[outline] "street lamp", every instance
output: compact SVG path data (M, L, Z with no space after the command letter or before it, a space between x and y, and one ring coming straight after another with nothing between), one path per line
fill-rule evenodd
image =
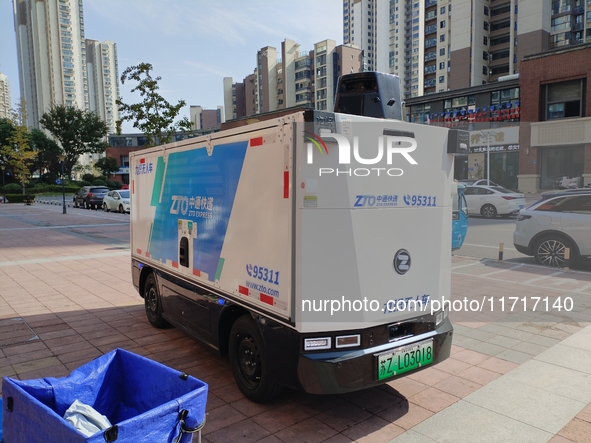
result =
M58 158L61 163L61 173L62 193L62 200L63 214L66 214L65 194L65 190L64 169L64 165L66 156L63 154L59 154Z
M490 186L490 137L496 135L496 131L488 131L482 130L481 133L482 135L486 135L487 139L487 185Z
M2 171L2 177L3 195L3 203L6 203L6 198L5 185L5 181L4 172L6 167L3 163L0 167Z

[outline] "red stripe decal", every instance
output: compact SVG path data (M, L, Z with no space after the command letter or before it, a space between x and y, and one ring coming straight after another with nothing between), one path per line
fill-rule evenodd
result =
M261 146L263 143L263 137L258 137L250 140L250 145L251 147L256 146Z
M244 295L248 296L249 293L248 288L239 285L239 293Z
M132 180L132 194L134 194L134 180Z
M284 192L283 197L285 198L289 198L289 171L284 171Z
M270 305L272 306L274 304L274 300L273 297L260 293L260 301Z
M136 251L139 255L140 254L142 253L141 249L137 248L139 249L136 249Z
M150 258L150 254L147 250L145 254L146 256L146 257Z
M145 158L141 158L140 160L140 164L144 164L145 162Z
M193 270L193 274L197 276L201 276L201 274L200 270L194 269Z
M172 265L174 268L178 268L178 262L174 262L173 260Z

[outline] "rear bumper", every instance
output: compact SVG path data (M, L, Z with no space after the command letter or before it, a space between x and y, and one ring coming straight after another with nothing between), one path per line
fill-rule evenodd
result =
M350 392L383 384L395 379L432 366L448 358L450 354L452 341L453 328L448 318L435 329L437 330L399 341L357 351L347 351L318 354L319 353L304 353L300 355L297 371L300 385L306 392L316 394L334 394ZM424 340L429 338L433 338L433 363L415 370L383 380L378 380L378 359L376 354L381 353Z

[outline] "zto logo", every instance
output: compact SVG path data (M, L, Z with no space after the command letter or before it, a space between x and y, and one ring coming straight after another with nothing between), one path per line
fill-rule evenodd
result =
M401 249L395 254L394 258L393 263L395 271L399 274L402 275L406 274L410 269L411 263L411 259L410 255L407 250Z
M410 154L418 147L415 139L411 137L399 136L388 136L378 136L378 150L377 155L373 158L362 158L359 151L359 140L357 136L353 137L353 157L356 162L363 165L375 165L381 162L385 155L387 165L392 165L394 154L402 155L412 166L418 164ZM314 146L319 150L321 154L328 154L328 148L324 140L329 139L336 141L338 148L339 165L351 165L351 146L349 141L343 134L330 133L326 133L320 136L306 132L304 137L307 141L307 163L312 165L314 156ZM405 172L399 168L373 167L375 168L363 168L345 169L341 170L332 168L319 168L319 176L326 175L368 176L374 174L379 176L382 172L390 176L401 176Z

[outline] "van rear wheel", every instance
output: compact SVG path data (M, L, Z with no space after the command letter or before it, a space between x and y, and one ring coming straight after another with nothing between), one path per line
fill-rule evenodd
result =
M144 287L144 298L146 315L150 323L157 328L164 328L170 325L163 317L162 314L163 313L161 299L153 272L146 279Z
M236 320L231 329L229 347L229 357L232 370L235 380L241 392L253 402L261 403L268 402L280 394L283 388L270 380L269 365L269 355L265 348L263 340L258 327L249 315L244 315Z

